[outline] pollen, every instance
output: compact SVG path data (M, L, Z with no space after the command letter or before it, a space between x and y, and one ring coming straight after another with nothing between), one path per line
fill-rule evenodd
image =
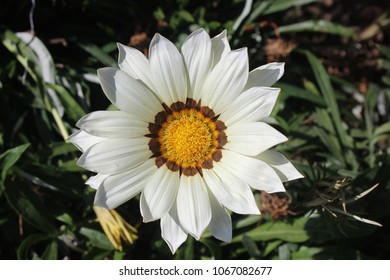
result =
M153 122L149 123L148 128L150 133L144 136L151 138L148 144L149 148L152 153L152 158L155 158L155 163L158 168L164 165L172 172L180 172L180 176L194 176L198 174L203 177L203 169L212 169L215 162L219 162L223 156L222 151L224 146L228 140L225 131L227 128L223 121L218 119L220 115L216 115L212 109L207 106L201 106L201 101L196 101L188 97L186 102L177 101L169 106L164 103L161 106L165 109L157 113Z
M161 151L164 157L168 160L174 162L183 168L200 166L203 162L211 157L218 145L218 132L215 124L211 119L206 117L200 112L193 109L184 109L178 112L176 111L169 115L158 134L158 138L161 146Z

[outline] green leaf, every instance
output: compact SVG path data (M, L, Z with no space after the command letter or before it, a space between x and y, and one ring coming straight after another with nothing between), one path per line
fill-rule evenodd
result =
M390 60L390 47L389 47L382 45L377 45L377 46L386 57Z
M274 13L286 10L292 7L296 6L296 7L304 5L318 1L316 0L297 0L293 1L289 0L268 0L264 1L261 1L261 2L257 7L256 6L246 22L246 24L251 23L257 18L262 15L265 15Z
M318 136L322 142L328 149L331 153L330 157L337 160L338 165L345 166L345 161L343 152L340 144L329 112L328 111L327 107L321 108L317 106L315 110L314 119L315 122L318 126L314 128L316 138ZM304 80L304 85L306 89L312 93L312 95L320 97L324 100L321 95L316 86L311 82L307 80ZM326 107L328 105L325 103Z
M386 70L390 71L390 61L386 59L378 59L378 63L379 67L380 67Z
M282 11L289 9L293 7L298 7L309 4L315 2L317 2L317 0L271 0L263 1L263 2L267 2L268 7L267 8L263 14L264 15L270 14Z
M307 221L306 217L295 219L292 224L284 222L268 222L264 224L235 237L232 241L233 243L242 241L244 235L250 238L254 241L266 241L276 239L283 240L289 242L305 242L310 238L304 228Z
M72 216L71 216L67 213L63 213L61 214L56 216L56 219L68 225L72 226L74 224Z
M267 244L263 252L262 253L262 257L266 257L267 256L273 251L281 245L283 241L281 240L274 240L276 241L267 242Z
M192 14L185 10L180 10L178 13L181 18L188 22L190 22L190 23L195 21L194 16L193 18Z
M157 20L161 20L165 19L165 15L164 12L161 7L158 7L153 13L155 19Z
M7 173L12 166L17 162L30 145L31 144L27 143L14 148L8 150L2 154L0 156L0 169L2 170L1 175L1 182L4 183Z
M317 247L310 247L302 246L298 251L294 252L292 252L291 257L294 260L304 260L317 259L316 256L316 255L320 254L323 250L323 248Z
M116 251L114 253L113 260L125 260L126 254L126 252L122 252Z
M82 227L80 230L80 234L86 237L92 245L100 249L107 250L113 250L115 249L105 234L97 230L92 229L90 228Z
M244 246L247 250L250 256L257 258L261 257L261 253L258 248L256 244L251 238L244 234L242 238L242 242Z
M57 240L52 240L45 249L41 257L41 259L46 260L57 260L58 256L58 244Z
M3 45L15 56L19 63L20 63L33 79L34 81L38 83L41 81L39 65L36 56L32 50L19 38L11 31L7 30L4 37L2 41Z
M333 119L336 121L341 121L340 114L335 95L335 93L330 81L330 78L323 65L321 61L310 52L308 51L304 51L313 71L315 77L323 97L329 109L332 114ZM337 128L341 128L338 125Z
M255 224L260 223L258 222L262 219L258 216L254 215L250 215L246 217L238 220L239 219L233 219L233 229L238 229L242 228Z
M56 233L57 229L53 218L50 213L51 213L39 196L31 190L29 186L27 186L21 181L17 178L15 179L6 181L6 187L5 191L6 197L8 202L16 212L20 215L29 223L38 229L44 232L49 233Z
M336 159L339 165L343 163L344 161L342 150L336 136L332 133L320 127L315 127L315 129L316 133L321 140L322 142L327 148L330 152L329 158L333 159L334 160ZM327 119L324 114L322 118L316 115L315 118L316 122L320 122L324 123L325 121L329 122L329 118Z
M386 86L390 87L390 77L384 76L383 77L382 75L381 80Z
M103 64L103 65L108 66L115 67L117 66L117 62L109 55L100 48L97 46L93 44L83 44L79 43L78 45L84 50Z
M345 127L341 118L339 109L334 90L331 84L329 76L320 60L309 51L303 51L307 58L310 64L321 93L327 105L330 115L332 119L332 123L335 129L338 138L339 144L342 149L343 153L342 154L345 158L346 161L355 171L358 167L356 158L351 149L353 145L352 142L352 138L347 133Z
M28 166L23 170L18 170L18 175L19 175L33 184L53 191L61 193L62 196L70 198L77 198L83 197L83 193L85 189L85 186L80 178L79 174L72 173L64 171L62 168L57 168L52 166L40 164L33 164Z
M380 126L375 129L373 134L375 135L373 136L379 136L385 134L390 134L390 123L386 123Z
M75 122L79 120L81 117L85 115L85 113L81 106L79 104L74 98L63 86L54 84L46 83L45 82L45 86L57 92L60 99L67 115L69 116L71 120Z
M193 260L194 258L194 239L192 237L188 237L185 243L184 258L186 260Z
M221 246L214 241L216 240L203 238L199 241L206 246L211 254L211 259L221 259Z
M364 118L366 126L367 137L370 141L368 147L368 162L370 166L370 167L374 167L376 158L375 155L375 140L373 139L374 129L374 109L377 103L378 97L380 90L378 86L376 84L370 83L367 92L364 107Z
M107 258L109 255L111 258L112 254L112 250L105 250L95 247L93 247L87 251L87 254L83 255L83 259L90 260L103 260Z
M60 156L68 154L72 152L78 151L78 150L73 144L65 142L55 142L57 143L52 143L40 150L39 153L45 157L51 159L54 157Z
M309 20L289 25L281 26L277 29L280 33L284 33L307 32L317 32L334 34L348 37L353 36L355 33L350 29L341 25L333 23L329 21L325 20Z
M284 98L292 97L307 101L311 103L320 107L326 107L326 104L324 100L321 96L313 94L313 93L309 91L290 84L277 82L276 86L281 88L282 90L282 96L284 96Z
M33 245L37 244L37 243L45 241L51 238L52 237L42 234L32 234L27 237L22 241L17 250L17 258L20 260L26 260L31 258L32 256L29 255L30 249Z

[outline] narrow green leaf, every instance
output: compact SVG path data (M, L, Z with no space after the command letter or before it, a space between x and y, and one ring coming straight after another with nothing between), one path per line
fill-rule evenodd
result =
M58 256L58 244L57 240L52 240L45 249L41 257L41 259L46 260L57 260Z
M378 59L378 65L382 68L386 70L389 70L390 72L390 61L386 59Z
M320 138L321 142L327 147L331 154L329 157L337 159L337 163L342 166L346 166L344 155L340 144L329 112L327 107L323 108L317 106L315 110L314 119L315 122L318 126L313 130L316 132L315 136ZM305 88L309 91L315 96L321 97L323 101L324 100L316 86L311 82L307 80L304 80L304 84ZM326 102L324 106L327 106Z
M41 80L39 65L36 56L30 48L19 38L11 31L7 30L4 37L2 41L3 45L15 56L18 61L24 68L32 78L35 82L39 83Z
M316 127L315 130L317 133L322 142L328 149L330 153L329 158L333 159L333 160L337 159L338 160L337 164L342 164L343 162L343 157L341 148L336 137L327 131L326 131L320 127Z
M194 239L192 237L188 237L185 243L184 259L187 260L193 260L194 258Z
M298 251L294 252L292 252L291 256L293 260L304 260L317 259L316 256L322 252L323 248L315 247L310 247L302 246Z
M385 134L390 134L390 123L386 123L380 126L375 129L373 134L375 135L373 136L377 136Z
M92 245L98 248L106 250L113 250L115 249L105 234L97 230L95 230L90 228L82 227L80 230L80 234L86 237Z
M52 237L42 234L32 234L27 237L22 241L17 250L17 258L20 260L26 260L32 258L32 256L30 256L30 248L37 243L45 241L51 238Z
M328 74L323 66L322 62L309 51L304 51L313 71L318 85L326 103L333 116L334 121L341 121L339 109L337 103L334 90L331 84L330 79Z
M374 131L374 109L377 103L378 97L380 90L378 86L370 82L367 92L364 107L364 118L366 126L367 139L369 139L368 152L368 157L367 157L370 167L374 167L376 157L375 154L375 145L374 147L375 142L373 140L372 142Z
M53 217L50 214L50 212L42 200L31 190L29 186L24 185L24 183L16 179L6 181L6 187L5 192L8 203L12 206L12 208L28 222L35 227L40 230L47 233L55 233L57 230Z
M248 24L253 22L257 18L262 15L265 15L283 11L295 6L296 7L302 6L311 3L318 1L316 0L297 0L293 1L289 0L264 0L266 1L261 1L261 3L257 6L256 6L246 22Z
M329 21L325 20L309 20L289 25L281 26L277 29L280 33L284 33L307 32L317 32L334 34L347 37L353 36L355 33L350 29L341 25L333 23Z
M377 46L386 57L390 60L390 47L383 45L377 45Z
M352 144L352 138L347 133L342 121L334 90L331 84L329 76L320 60L309 51L303 51L307 58L310 64L320 90L323 97L328 107L330 115L338 137L339 143L341 147L347 163L355 170L358 168L357 161L355 156L351 149L353 145Z
M368 109L370 110L374 110L376 105L378 104L378 96L380 92L381 88L380 90L379 86L373 83L369 83L369 85L367 91L366 98L365 102Z
M273 251L281 245L283 241L281 240L274 240L276 241L267 242L267 244L263 252L262 253L262 257L266 257L267 256Z
M315 2L319 1L317 0L296 0L292 1L290 0L269 0L267 1L262 1L264 2L268 2L268 7L263 14L264 15L270 14L282 11L289 9L293 7L298 7L309 4Z
M108 66L115 67L117 66L117 62L109 55L100 48L97 46L93 44L83 44L79 43L78 45L84 50L103 64L103 65Z
M66 113L71 119L71 120L75 122L79 120L81 117L85 115L85 113L81 106L79 104L74 98L63 86L54 84L46 83L45 82L45 86L57 92L60 99L62 103Z
M292 97L307 101L311 103L320 107L326 107L326 104L324 100L321 96L315 95L311 92L307 90L298 87L290 84L277 82L276 86L281 88L282 90L282 95L285 97L283 98Z
M219 244L215 242L215 240L214 239L210 239L203 238L199 241L206 246L211 254L211 259L221 259L221 248Z
M185 10L180 10L178 13L181 18L188 22L190 22L190 23L195 21L194 16L193 18L192 14Z
M291 225L285 222L268 222L249 231L244 234L239 235L232 239L233 243L242 241L244 235L250 238L254 241L266 241L276 239L283 240L289 242L305 242L310 238L304 228L307 221L306 217L296 219Z
M242 242L244 246L247 250L250 256L255 257L253 258L258 258L261 256L261 252L259 250L256 244L251 238L244 234L242 238Z
M126 256L126 252L123 252L115 251L113 256L113 260L124 260Z
M2 154L0 156L0 169L2 170L1 175L1 182L4 183L6 176L6 175L9 170L20 158L30 145L31 144L27 143L14 148L8 150Z
M63 213L61 214L56 216L56 219L68 225L72 226L74 224L72 216L67 213Z
M161 7L158 7L153 13L154 18L157 20L162 20L166 17L165 16L164 12Z
M233 229L238 229L242 228L255 224L259 223L261 217L254 215L250 215L246 217L238 220L236 219L233 220Z
M381 80L386 86L390 87L390 77L384 76L383 77L382 75Z
M65 155L78 150L75 146L70 143L62 142L55 142L57 143L52 143L38 152L41 154L50 159L54 157Z

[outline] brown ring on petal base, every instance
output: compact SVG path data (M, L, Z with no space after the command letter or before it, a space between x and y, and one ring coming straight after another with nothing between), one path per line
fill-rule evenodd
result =
M209 169L213 168L213 162L217 162L221 160L222 156L221 150L227 142L227 137L225 132L226 126L215 114L213 110L206 106L201 106L201 101L197 102L191 98L187 98L186 102L176 102L169 106L162 104L164 110L156 114L154 123L149 123L148 129L151 133L144 136L151 138L149 142L149 148L152 152L158 168L165 164L170 171L174 172L179 171L181 175L189 176L193 176L198 173L203 176L202 169Z

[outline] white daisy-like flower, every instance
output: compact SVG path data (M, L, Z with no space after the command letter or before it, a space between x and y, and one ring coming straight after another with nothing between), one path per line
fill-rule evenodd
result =
M232 237L232 225L229 210L241 214L260 214L251 189L263 190L269 193L285 191L283 182L303 177L283 155L268 149L288 139L261 119L270 115L280 90L271 87L284 73L284 63L271 63L249 71L247 48L231 50L225 32L211 39L202 28L191 34L184 42L180 53L173 43L157 33L151 41L148 58L136 49L119 44L119 68L104 68L97 71L104 93L120 111L99 111L88 114L77 122L79 130L69 138L83 153L78 162L80 166L97 173L86 182L97 190L94 204L112 209L140 194L140 209L145 223L160 219L162 237L174 253L190 234L198 240L207 228L219 240L230 242Z

